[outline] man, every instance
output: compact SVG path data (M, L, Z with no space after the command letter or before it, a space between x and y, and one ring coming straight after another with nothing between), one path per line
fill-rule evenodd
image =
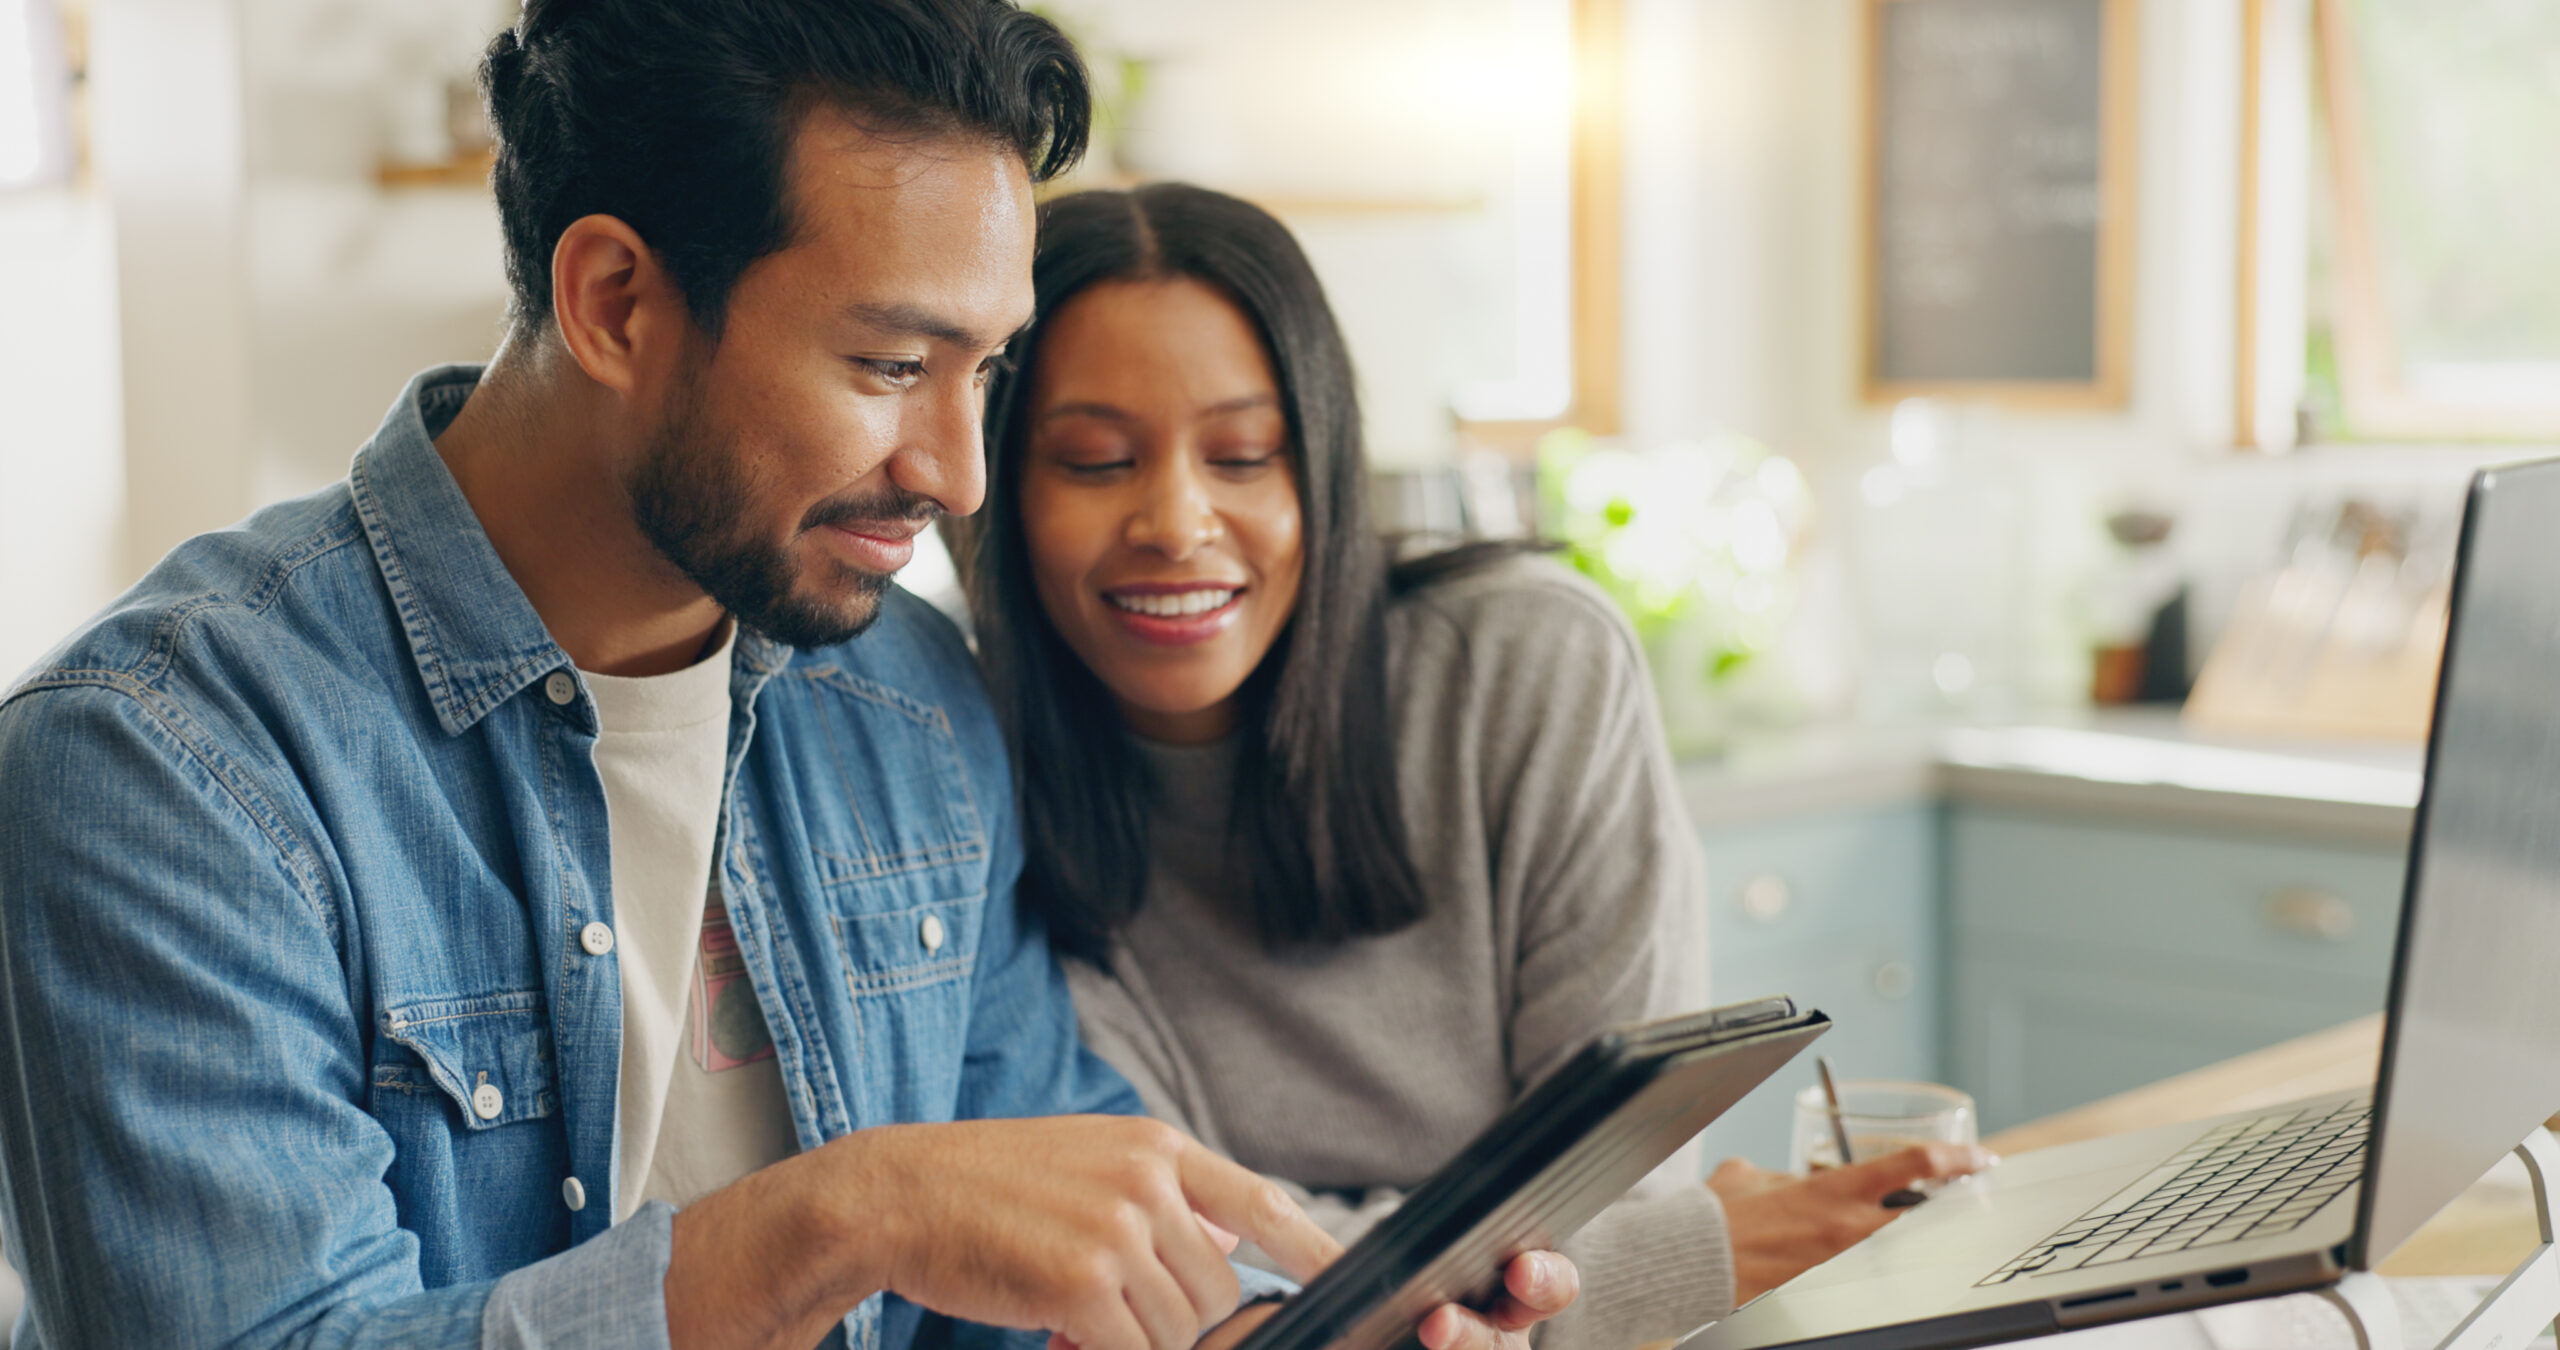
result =
M997 0L537 0L486 61L515 313L495 362L419 375L339 485L189 543L12 689L0 710L0 1166L10 1251L30 1285L20 1348L122 1344L808 1345L838 1334L863 1349L1039 1327L1083 1350L1179 1350L1207 1327L1242 1334L1231 1234L1251 1238L1303 1278L1335 1250L1272 1186L1132 1111L1130 1090L1078 1046L1059 973L1010 893L1020 862L1002 745L957 633L888 581L932 518L978 505L980 385L1030 311L1031 186L1080 154L1089 113L1081 65L1054 28ZM1570 1265L1533 1253L1490 1318L1443 1308L1421 1330L1435 1350L1489 1347L1572 1298Z

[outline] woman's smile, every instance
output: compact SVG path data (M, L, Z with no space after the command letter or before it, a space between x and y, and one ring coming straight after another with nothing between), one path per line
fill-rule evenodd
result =
M1103 600L1113 609L1123 629L1139 641L1168 646L1185 646L1210 640L1229 631L1240 611L1240 601L1247 589L1240 585L1185 583L1142 583L1102 591Z

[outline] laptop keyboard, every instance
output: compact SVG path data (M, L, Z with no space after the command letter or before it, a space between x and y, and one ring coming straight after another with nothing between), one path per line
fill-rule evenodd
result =
M2217 1126L2137 1181L2080 1216L1977 1283L1977 1287L2286 1233L2304 1222L2324 1204L2357 1181L2362 1174L2371 1109L2368 1101L2354 1101L2330 1110L2280 1112Z

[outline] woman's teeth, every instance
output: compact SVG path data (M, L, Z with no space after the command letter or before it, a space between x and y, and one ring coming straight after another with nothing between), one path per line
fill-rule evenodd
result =
M1189 617L1217 610L1231 602L1238 592L1233 589L1191 591L1172 594L1129 594L1107 593L1106 598L1114 605L1128 611L1154 617L1169 618Z

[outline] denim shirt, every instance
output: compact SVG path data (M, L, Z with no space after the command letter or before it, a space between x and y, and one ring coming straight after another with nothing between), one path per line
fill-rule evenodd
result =
M13 687L0 707L0 1164L7 1250L30 1292L15 1345L666 1345L663 1298L674 1210L659 1202L612 1226L621 1007L617 960L584 950L581 929L615 921L594 705L579 675L505 569L432 444L477 384L476 367L444 367L416 377L340 484L186 543ZM946 619L894 588L870 632L834 648L800 651L740 634L716 866L804 1149L873 1124L1139 1109L1128 1086L1077 1042L1069 996L1040 929L1015 911L1019 851L1007 758L968 651ZM925 1313L890 1295L861 1304L841 1330L856 1350L899 1350L917 1339Z

